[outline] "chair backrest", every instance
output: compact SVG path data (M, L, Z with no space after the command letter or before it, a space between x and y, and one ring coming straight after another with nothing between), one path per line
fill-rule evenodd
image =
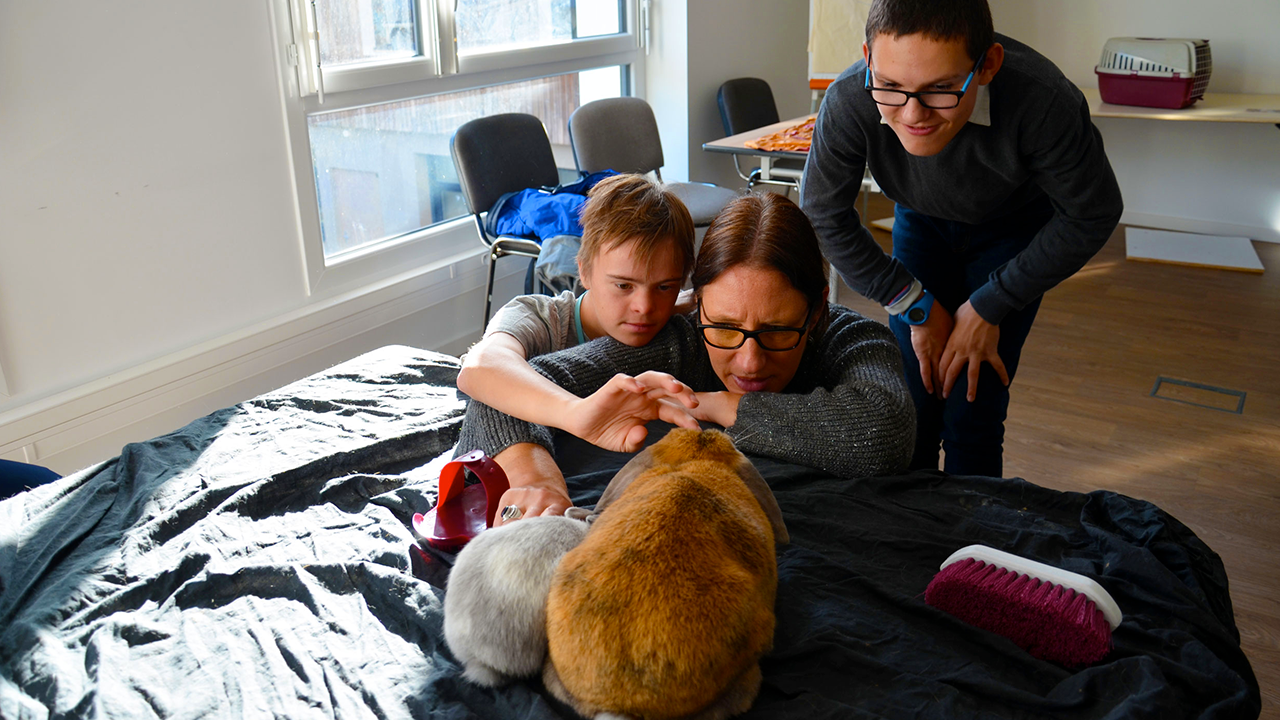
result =
M717 102L726 135L734 135L776 123L780 121L774 98L768 83L760 78L748 78L731 79L721 85L717 94Z
M652 109L646 101L631 96L598 100L579 107L569 118L570 138L577 166L580 171L588 173L611 169L621 173L646 173L659 170L664 163L659 131Z
M468 122L459 127L450 141L450 148L464 198L470 212L477 215L489 210L501 195L533 187L555 186L560 183L559 173L545 129L537 117L520 112L482 117Z

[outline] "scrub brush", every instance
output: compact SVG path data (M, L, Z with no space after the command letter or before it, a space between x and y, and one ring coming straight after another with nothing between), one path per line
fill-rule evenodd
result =
M972 625L1007 637L1035 657L1071 667L1088 665L1103 659L1111 649L1111 633L1121 622L1122 614L1111 596L1095 581L1087 577L982 545L971 545L951 554L925 590L925 602Z

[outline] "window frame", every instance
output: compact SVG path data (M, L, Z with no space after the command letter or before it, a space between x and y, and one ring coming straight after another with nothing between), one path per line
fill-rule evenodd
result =
M318 45L311 0L271 0L287 139L307 289L310 295L334 293L397 274L414 274L488 254L471 215L451 220L326 257L321 238L321 219L308 126L309 115L507 84L609 66L625 66L623 94L640 95L644 86L645 33L641 25L641 0L624 0L622 17L627 32L517 50L458 56L453 41L453 3L446 0L414 0L418 19L419 47L432 47L432 58L419 57L346 64L313 72ZM556 148L558 157L572 157L567 148Z

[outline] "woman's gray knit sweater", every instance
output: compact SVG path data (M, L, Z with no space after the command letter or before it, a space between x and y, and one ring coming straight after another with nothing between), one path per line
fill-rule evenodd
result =
M892 334L885 326L838 305L830 305L830 322L824 331L810 338L796 375L783 393L758 392L745 394L739 405L735 424L726 430L741 451L816 468L846 477L892 474L906 469L914 449L915 415L905 382L900 354ZM726 389L713 370L692 316L676 316L646 347L632 348L607 337L529 360L533 367L557 384L583 398L600 388L617 373L635 375L648 370L668 372L697 391L722 391ZM460 454L479 448L492 457L515 443L538 443L553 453L552 429L518 420L474 400L470 401L457 447Z

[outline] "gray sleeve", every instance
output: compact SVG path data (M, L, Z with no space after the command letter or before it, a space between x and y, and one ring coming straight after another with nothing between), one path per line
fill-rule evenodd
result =
M817 120L800 190L801 206L813 224L823 253L852 289L882 305L887 305L913 278L901 263L884 252L861 221L856 206L866 165L866 141L855 119L852 106L842 97L840 85L832 85L833 90L825 97Z
M553 447L553 438L550 428L526 422L500 412L491 407L472 399L468 403L455 451L455 457L480 449L492 458L511 446L522 443L540 444L551 452Z
M1105 244L1118 224L1123 210L1120 188L1107 158L1100 133L1091 122L1087 102L1073 87L1075 103L1051 105L1042 120L1025 129L1029 150L1026 156L1034 182L1049 196L1055 213L1023 251L991 275L990 280L971 295L970 302L977 313L987 322L998 324L1008 313L1025 306L1081 269Z
M736 424L727 431L741 450L825 470L843 478L893 474L907 469L915 445L915 412L905 381L900 353L892 334L882 324L847 311L834 319L816 353L816 388L807 393L749 393L742 398Z

